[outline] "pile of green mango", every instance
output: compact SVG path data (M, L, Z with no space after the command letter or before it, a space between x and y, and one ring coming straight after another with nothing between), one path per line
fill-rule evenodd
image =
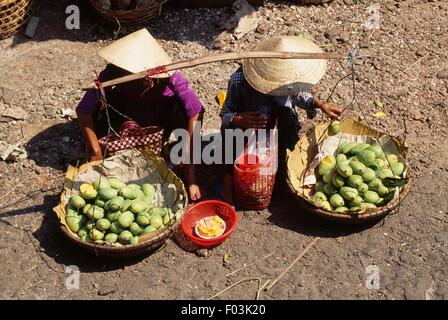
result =
M405 167L404 163L400 162L398 157L393 154L385 154L380 145L376 143L372 144L355 142L341 143L335 154L324 157L316 169L316 174L317 180L315 188L315 192L311 199L316 205L329 211L339 212L356 211L365 208L375 208L383 206L393 199L395 192L395 188L390 189L383 184L385 178L402 178Z
M154 200L155 190L153 185L146 183L142 185L132 184L126 184L117 178L113 177L108 178L101 176L93 184L83 183L80 187L79 194L71 197L66 207L66 222L71 231L77 234L80 239L98 244L104 244L116 246L121 246L129 244L137 244L140 236L165 227L175 217L170 208L158 208L154 206Z

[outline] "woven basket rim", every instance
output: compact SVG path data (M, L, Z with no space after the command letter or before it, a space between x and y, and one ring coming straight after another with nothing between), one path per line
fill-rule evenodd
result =
M388 214L400 205L401 201L406 197L411 187L413 179L412 178L411 168L408 165L407 170L407 178L408 180L406 184L400 191L398 196L396 197L386 205L378 208L367 208L363 210L351 213L329 211L316 206L310 199L296 190L291 181L290 171L287 169L287 177L286 175L287 184L291 192L307 211L329 219L341 222L350 222L348 223L365 222L380 219ZM312 132L313 128L310 128L303 137L307 136ZM286 167L288 163L289 154L286 158ZM300 144L300 139L299 141L296 146Z

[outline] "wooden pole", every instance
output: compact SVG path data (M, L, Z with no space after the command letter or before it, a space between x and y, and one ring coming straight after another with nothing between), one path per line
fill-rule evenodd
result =
M165 67L166 72L194 67L200 65L217 62L224 61L245 59L262 58L291 59L344 59L348 57L342 54L322 53L285 52L259 51L249 51L247 52L235 52L223 53L201 57L172 63L161 67ZM103 87L107 87L135 80L144 78L148 75L148 71L144 71L118 78L102 83ZM96 85L91 85L82 89L84 91L96 89ZM154 70L160 68L160 67L157 67L149 70Z

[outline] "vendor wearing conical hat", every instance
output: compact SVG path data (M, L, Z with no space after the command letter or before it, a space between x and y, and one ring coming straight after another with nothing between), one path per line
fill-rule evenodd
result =
M227 97L220 114L222 122L221 129L254 129L273 128L277 123L279 146L279 164L282 164L286 148L293 149L298 140L298 135L300 127L299 117L297 108L305 109L309 118L313 118L319 109L332 118L338 119L343 111L337 106L329 103L325 103L314 97L307 91L313 86L324 76L328 61L321 59L286 59L258 58L244 60L242 66L231 76L228 86ZM322 49L310 40L302 37L290 36L270 38L255 46L254 51L297 52L322 53ZM227 165L226 174L223 182L222 195L227 201L232 201L233 197L232 190L233 166Z
M113 129L118 132L123 124L131 119L141 127L156 125L164 128L164 133L167 138L175 128L186 128L191 136L197 120L201 120L204 109L196 94L190 87L188 81L180 72L176 72L159 74L153 78L153 85L149 87L145 80L136 80L111 87L105 88L106 99L111 108L107 108ZM146 29L141 29L128 35L99 51L99 55L108 62L107 68L100 73L99 80L103 82L170 63L170 57ZM97 139L108 135L108 124L105 109L100 108L97 92L89 91L85 95L76 109L81 129L86 138L87 160L92 161L102 158L102 153ZM186 170L186 178L189 185L189 193L192 200L198 200L201 196L196 180L194 165L187 165Z

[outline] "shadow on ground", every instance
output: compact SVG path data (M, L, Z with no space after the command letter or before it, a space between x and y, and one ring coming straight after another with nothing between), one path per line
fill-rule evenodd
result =
M34 160L36 164L41 167L49 167L65 171L68 163L76 166L78 161L83 159L84 153L83 139L76 119L68 122L56 124L41 130L38 123L35 133L33 133L34 128L28 125L30 137L25 146L28 155L28 159Z

